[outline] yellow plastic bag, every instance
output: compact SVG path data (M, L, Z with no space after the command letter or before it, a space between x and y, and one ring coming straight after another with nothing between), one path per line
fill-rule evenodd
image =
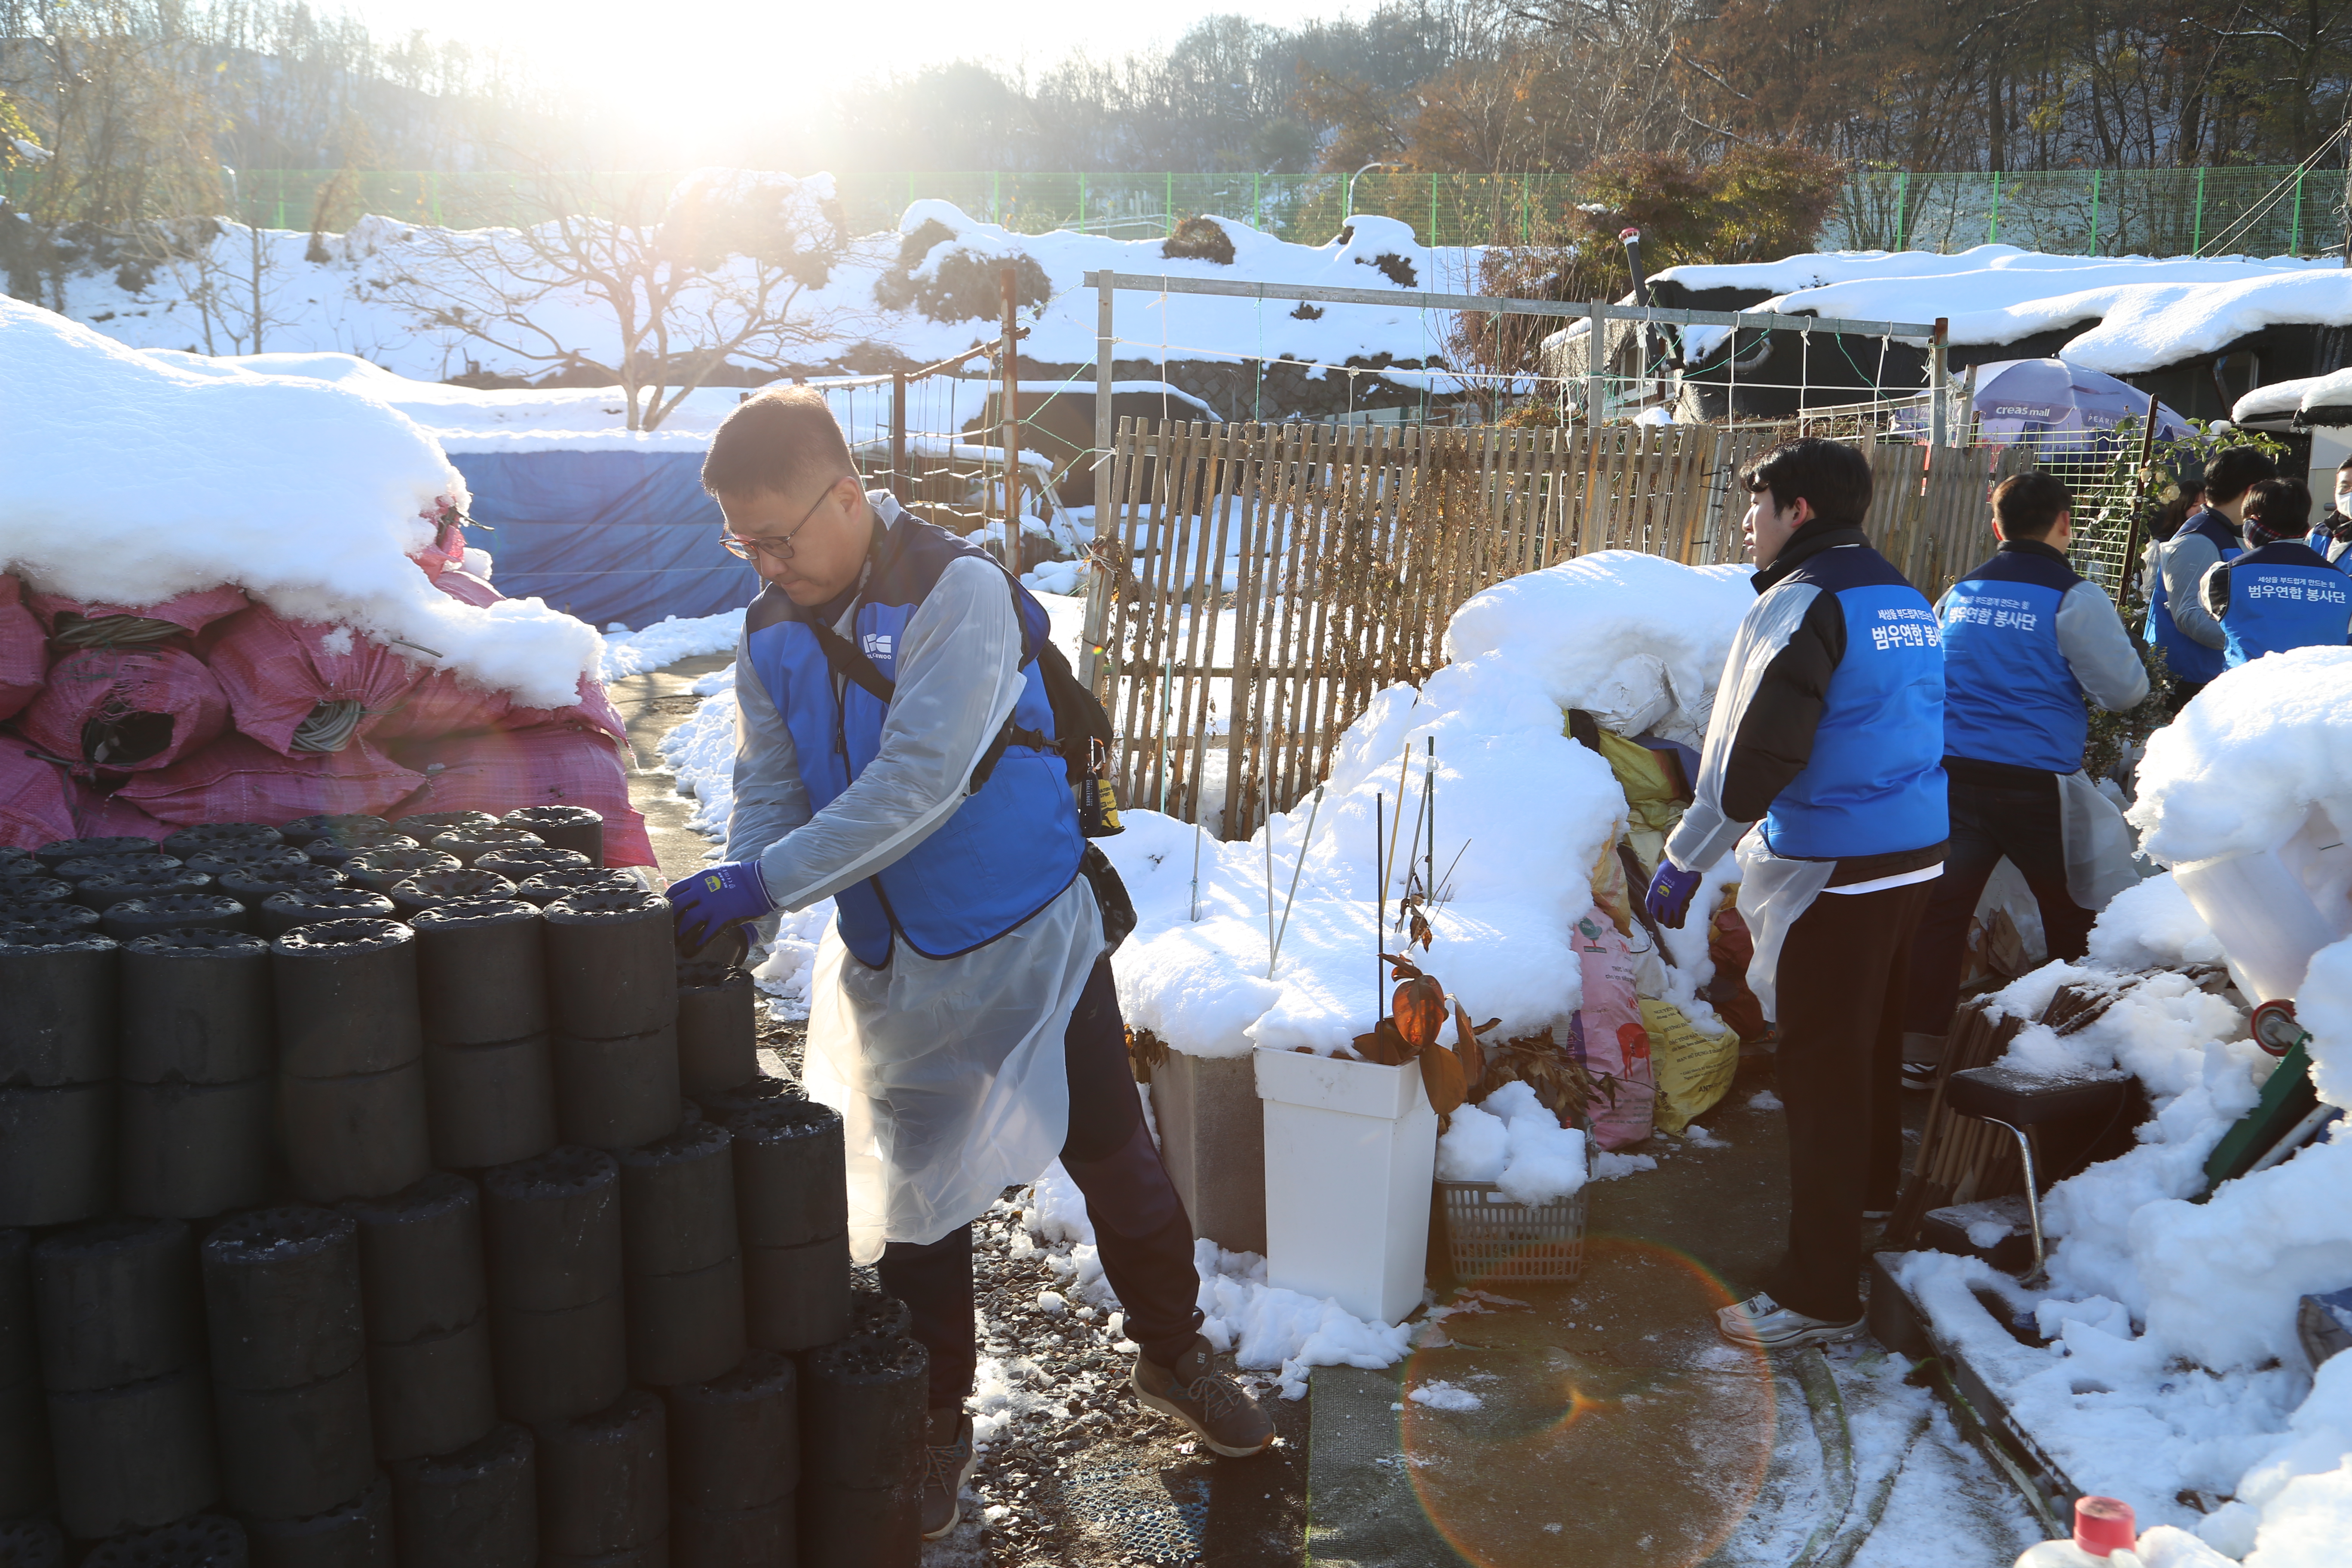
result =
M1654 1079L1654 1120L1656 1130L1676 1136L1719 1102L1730 1088L1738 1068L1739 1042L1735 1030L1711 1035L1700 1032L1675 1004L1647 996L1639 999L1640 1011L1650 1037Z

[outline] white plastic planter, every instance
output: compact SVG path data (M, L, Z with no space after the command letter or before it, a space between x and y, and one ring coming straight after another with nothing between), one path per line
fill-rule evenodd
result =
M1277 1287L1331 1300L1359 1317L1393 1324L1420 1305L1423 1293L1437 1126L1416 1064L1400 1068L1262 1048L1255 1052L1256 1086L1264 1109L1268 1281Z
M1166 1167L1199 1237L1213 1239L1227 1251L1266 1252L1264 1123L1252 1061L1249 1057L1204 1058L1172 1051L1154 1069L1150 1094Z

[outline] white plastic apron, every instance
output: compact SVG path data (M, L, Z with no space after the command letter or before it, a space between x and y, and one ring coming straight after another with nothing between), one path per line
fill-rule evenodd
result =
M1738 842L1735 854L1742 874L1736 905L1750 931L1755 949L1748 973L1748 982L1767 1018L1777 1020L1776 980L1779 960L1789 931L1826 888L1837 863L1833 860L1789 858L1772 854L1759 831L1751 830Z
M850 955L834 925L827 924L814 961L804 1076L810 1098L839 1109L845 1120L850 1252L862 1264L880 1258L886 1242L931 1243L986 1211L1005 1187L1032 1181L1056 1157L1066 1136L1069 1103L1063 1037L1103 943L1100 918L1088 883L1082 876L1043 910L1005 936L954 959L929 960L898 944L887 969L870 969Z
M2095 914L2117 895L2141 879L2133 861L2137 844L2120 811L2081 770L2059 778L2063 852L2069 896L2077 906Z

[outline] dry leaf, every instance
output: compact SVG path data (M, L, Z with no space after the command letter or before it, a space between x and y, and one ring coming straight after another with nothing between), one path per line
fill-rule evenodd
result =
M1424 974L1407 979L1397 986L1392 997L1391 1013L1397 1031L1416 1053L1433 1046L1447 1016L1446 997L1439 983Z
M1460 1107L1465 1098L1465 1081L1463 1068L1457 1058L1448 1050L1423 1050L1419 1057L1424 1089L1433 1107L1443 1116Z
M1382 1018L1373 1031L1355 1037L1350 1044L1360 1059L1379 1065L1400 1066L1411 1059L1416 1052L1398 1031L1393 1019Z
M1422 976L1425 973L1408 955L1381 953L1381 959L1391 965L1391 979L1405 980Z
M1457 1039L1454 1051L1458 1059L1465 1085L1473 1089L1482 1083L1485 1074L1485 1052L1477 1038L1467 1011L1457 1002L1454 1007L1454 1014Z
M1409 941L1417 941L1426 952L1431 945L1433 936L1433 930L1417 908L1411 911L1409 931Z

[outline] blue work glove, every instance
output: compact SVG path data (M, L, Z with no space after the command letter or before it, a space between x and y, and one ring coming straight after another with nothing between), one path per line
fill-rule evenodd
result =
M719 863L671 884L666 891L676 917L677 942L682 951L690 952L704 945L726 927L762 917L776 908L755 860Z
M1663 927L1679 929L1683 926L1691 903L1702 879L1702 872L1681 868L1670 859L1662 856L1656 874L1646 894L1645 906L1652 919Z

